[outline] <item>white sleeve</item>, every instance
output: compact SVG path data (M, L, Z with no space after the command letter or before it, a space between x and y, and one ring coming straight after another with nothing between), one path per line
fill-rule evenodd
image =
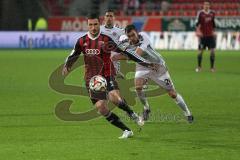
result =
M142 32L141 35L143 39L139 47L139 48L143 50L143 51L147 49L147 48L150 44L150 40L147 34Z
M121 41L119 42L123 41L123 38L126 39L125 36L126 36L123 29L118 28L116 31L118 36L118 41Z
M119 41L121 42L127 40L129 38L124 34L120 36Z
M120 35L125 35L125 30L124 29L120 29Z

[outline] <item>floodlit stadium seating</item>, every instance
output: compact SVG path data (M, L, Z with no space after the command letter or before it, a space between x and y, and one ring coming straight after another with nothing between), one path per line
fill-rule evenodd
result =
M153 1L139 0L134 0L140 2L135 6L137 7L129 7L128 4L131 0L109 0L109 4L108 6L116 10L116 14L119 16L127 16L125 15L134 16L196 16L197 11L201 9L203 4L204 0L172 0L171 3L166 1L169 5L165 11L164 11L160 9L163 1L157 0ZM240 0L212 0L211 9L215 11L217 16L240 16ZM60 16L62 15L67 16L67 8L69 8L70 4L74 2L74 0L63 0L59 2L60 1L53 0L45 0L44 3L50 14L50 15L55 16ZM96 2L98 7L101 6L101 1ZM123 9L127 7L127 9Z

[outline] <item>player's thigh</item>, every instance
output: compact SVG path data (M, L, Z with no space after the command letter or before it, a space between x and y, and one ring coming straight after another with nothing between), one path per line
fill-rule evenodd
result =
M150 72L150 70L136 70L135 75L135 79L138 78L147 78Z
M112 90L108 93L108 96L109 100L115 104L117 104L121 99L120 91L116 89Z
M209 37L207 37L207 47L210 49L214 49L216 46L216 38L213 36Z
M100 114L103 115L104 115L108 114L109 110L107 106L107 100L98 100L95 104L95 106Z
M150 79L152 80L159 85L159 86L168 91L175 90L174 85L171 79L169 72L168 71L163 74L159 74L155 73L157 74L152 74L150 75Z
M207 45L207 41L206 37L201 37L199 40L199 44L198 48L199 50L203 50L206 49Z
M117 81L116 80L114 77L108 77L107 79L106 77L107 83L107 85L108 97L110 101L116 104L117 103L121 100L120 93Z
M142 88L144 84L146 84L148 78L151 71L150 70L143 67L139 67L136 69L135 78L135 87L136 89L140 89Z

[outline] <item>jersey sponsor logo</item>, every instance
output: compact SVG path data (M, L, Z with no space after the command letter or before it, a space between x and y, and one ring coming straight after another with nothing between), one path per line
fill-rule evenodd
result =
M98 49L86 49L85 52L86 54L91 55L99 55L100 54L100 50Z

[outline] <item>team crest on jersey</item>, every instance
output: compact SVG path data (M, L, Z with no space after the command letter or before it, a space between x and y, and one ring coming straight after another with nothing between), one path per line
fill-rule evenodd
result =
M83 44L84 47L88 45L86 42Z

